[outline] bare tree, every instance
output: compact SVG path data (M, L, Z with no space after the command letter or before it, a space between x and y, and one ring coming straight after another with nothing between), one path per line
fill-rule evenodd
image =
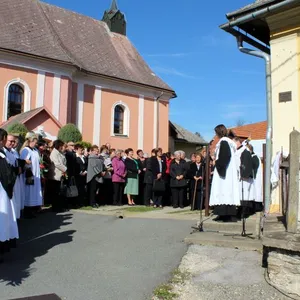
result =
M241 119L238 119L236 122L236 127L239 127L245 125L246 121L245 123L245 120Z

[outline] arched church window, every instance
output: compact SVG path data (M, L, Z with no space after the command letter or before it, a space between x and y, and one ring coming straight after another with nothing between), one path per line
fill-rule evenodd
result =
M114 134L119 134L123 135L124 133L124 107L120 105L116 105L114 111Z
M22 113L24 110L24 91L23 89L20 85L16 84L11 84L9 87L8 95L7 108L7 119L18 114Z

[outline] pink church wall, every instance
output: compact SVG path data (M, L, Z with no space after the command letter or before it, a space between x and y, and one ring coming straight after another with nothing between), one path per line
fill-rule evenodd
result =
M37 71L7 65L1 64L0 65L0 89L3 96L5 87L9 81L20 78L21 79L26 82L29 87L31 91L31 96L30 105L31 109L35 108L36 102L37 77ZM2 121L3 112L4 102L5 99L2 98L2 102L0 104L0 117Z
M62 125L65 125L67 122L68 117L69 91L69 78L64 76L61 77L60 96L60 105L59 116L59 120Z
M82 132L83 138L84 140L92 143L93 141L93 125L94 119L94 99L95 87L90 85L85 85L84 88L84 94L83 115L83 125Z
M74 124L76 124L77 106L77 92L78 84L76 82L72 82L72 88L71 86L72 91L71 96L71 103L70 108L71 114L70 118L71 116L70 122Z
M45 76L45 86L44 101L44 105L51 113L52 111L53 93L53 91L54 73L46 73Z
M144 145L143 150L150 155L152 148L153 150L154 131L153 133L154 123L154 100L145 98L144 101Z
M158 146L162 148L164 152L167 152L169 149L169 104L166 102L160 102L159 107L159 144Z
M125 149L129 147L134 148L132 149L137 150L138 142L138 105L139 97L123 93L117 92L111 90L103 89L102 92L102 102L101 129L101 144L110 143L114 148ZM119 137L111 136L111 124L112 108L115 103L121 101L127 105L130 111L129 137Z

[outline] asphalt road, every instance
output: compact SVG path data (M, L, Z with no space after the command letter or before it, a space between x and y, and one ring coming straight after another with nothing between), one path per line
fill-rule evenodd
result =
M46 213L33 220L23 220L21 224L21 237L18 248L14 250L7 256L4 264L0 265L0 300L6 300L21 297L55 293L63 299L78 300L138 300L149 299L154 288L167 279L171 271L177 267L187 248L183 241L184 237L189 234L192 221L145 219L126 218L122 220L115 217L70 212L58 215Z

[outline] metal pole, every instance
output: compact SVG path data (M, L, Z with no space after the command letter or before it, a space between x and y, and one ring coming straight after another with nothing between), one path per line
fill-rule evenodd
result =
M238 37L237 40L239 50L244 53L254 56L262 58L265 60L266 80L266 95L267 117L267 124L266 147L266 157L264 173L265 185L265 196L264 219L269 212L271 195L271 186L270 182L271 176L271 170L272 148L272 122L273 124L272 117L272 98L271 75L271 62L270 55L260 51L249 49L243 47L243 41L241 37Z
M210 187L209 183L210 179L210 146L209 143L206 147L206 160L205 177L205 214L206 217L209 216L209 199L210 193L209 189ZM202 207L201 208L202 210Z

